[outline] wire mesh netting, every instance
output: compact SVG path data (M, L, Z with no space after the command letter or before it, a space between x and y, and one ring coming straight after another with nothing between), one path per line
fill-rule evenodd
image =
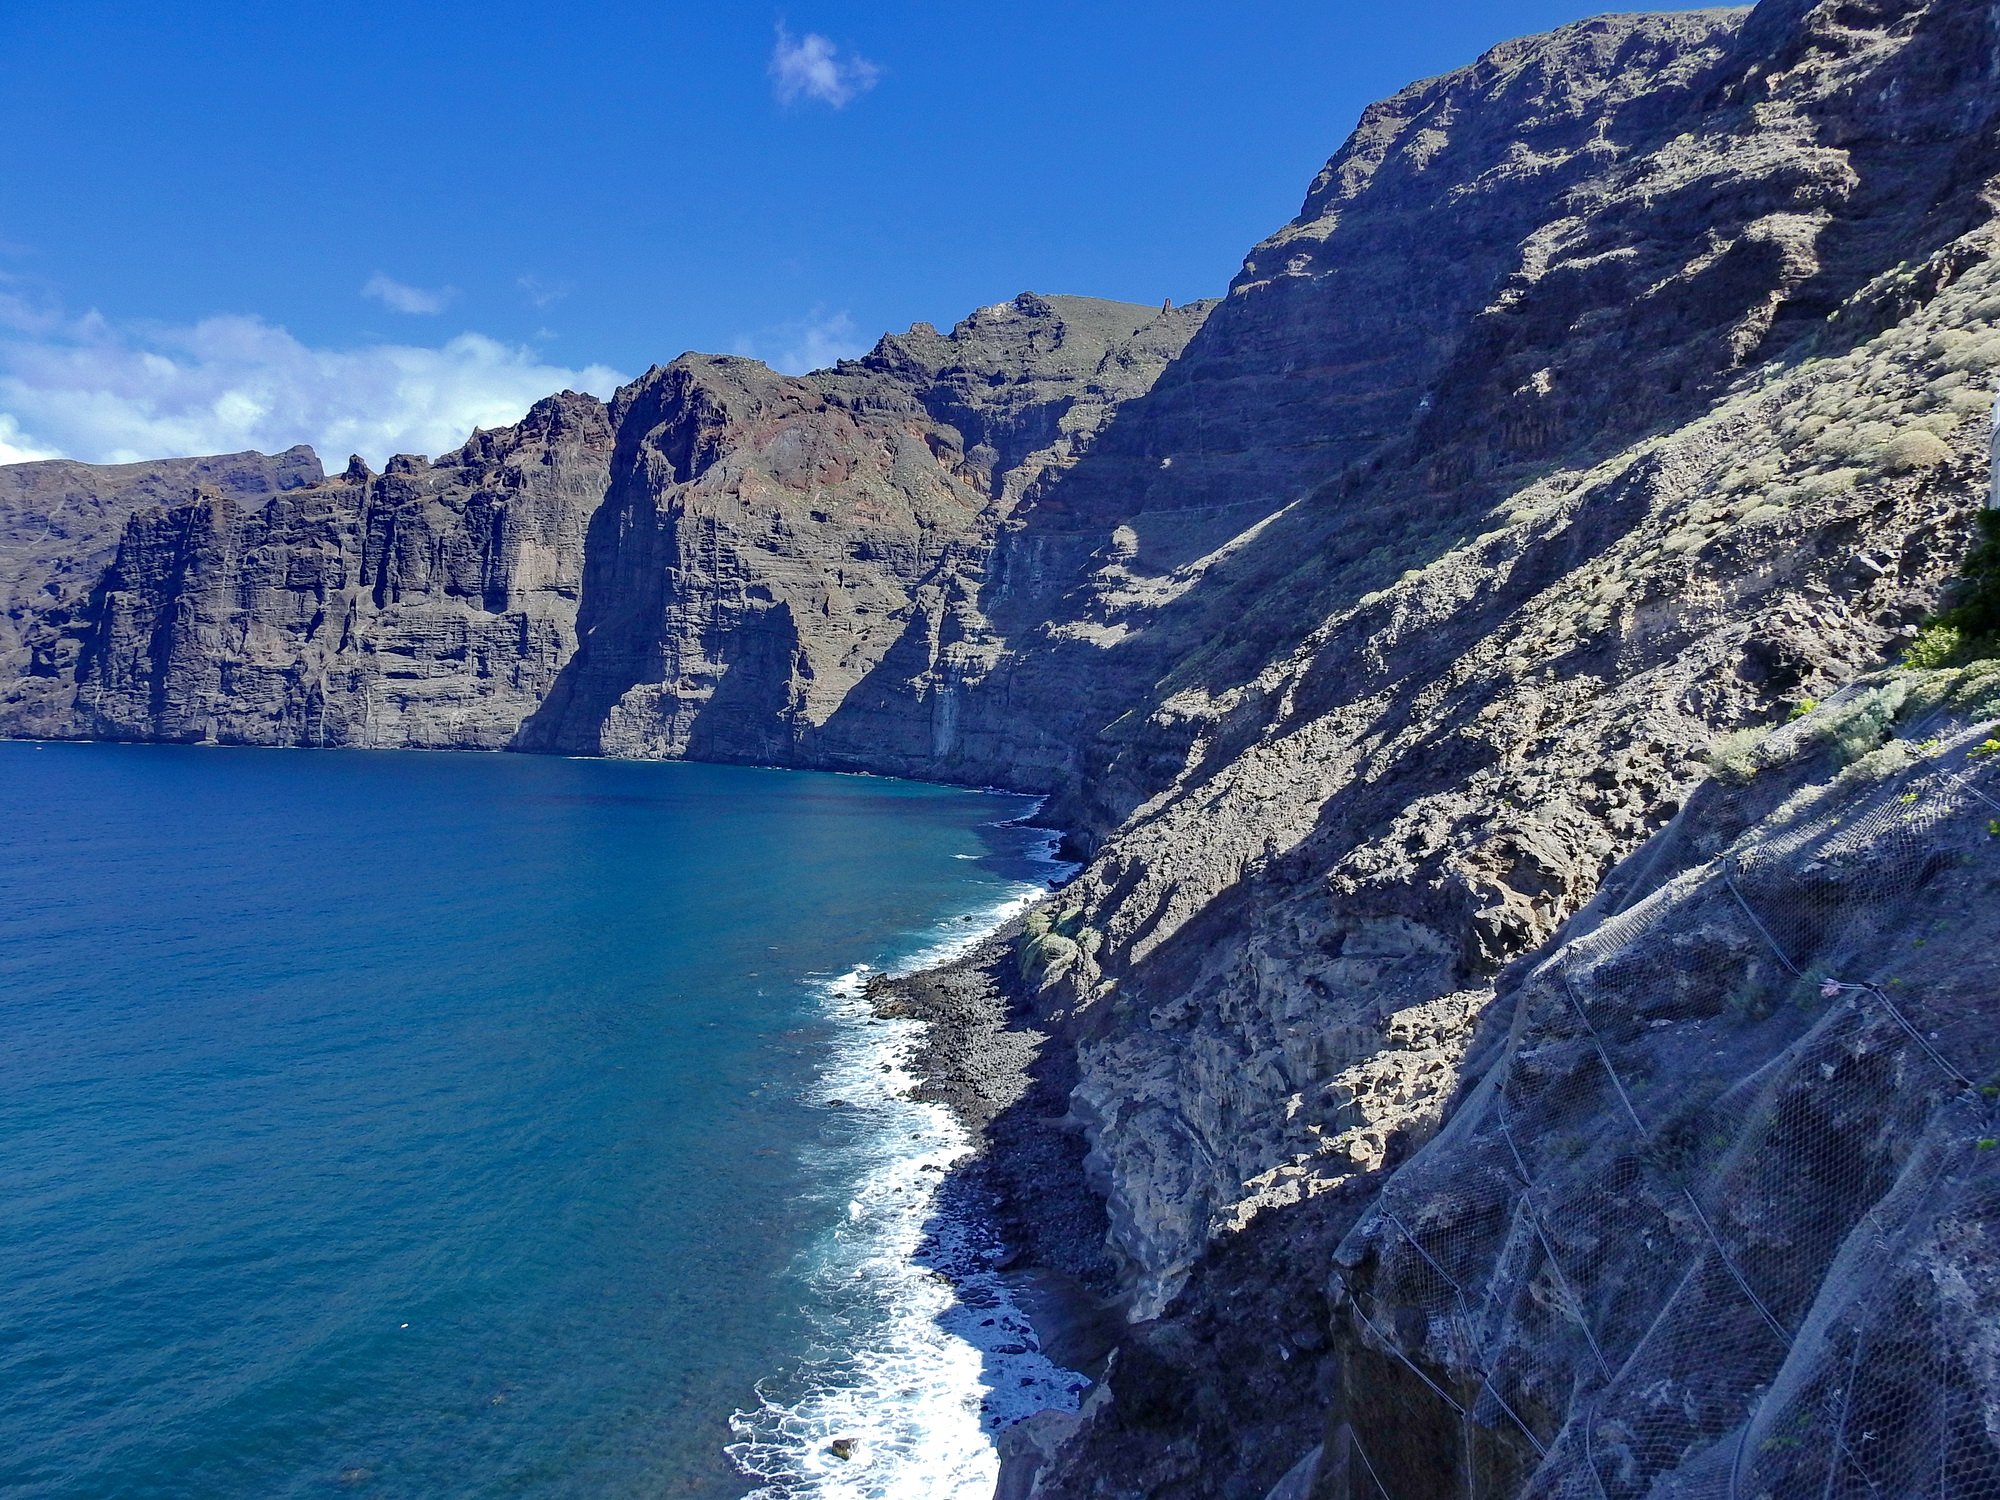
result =
M1526 1496L1602 1500L1665 1496L1816 1500L1850 1496L2000 1497L2000 1008L2000 761L1992 726L1931 717L1877 775L1853 774L1796 796L1722 852L1597 916L1522 984L1498 1058L1437 1137L1396 1174L1340 1251L1354 1323L1365 1343L1400 1361L1464 1423L1468 1456L1481 1429L1525 1449ZM1352 1493L1392 1493L1363 1463Z

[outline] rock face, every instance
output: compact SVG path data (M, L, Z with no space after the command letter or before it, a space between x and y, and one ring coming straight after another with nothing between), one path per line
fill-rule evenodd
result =
M309 448L299 447L274 457L251 453L204 459L178 459L97 467L59 460L0 466L0 718L24 732L51 732L70 723L78 638L91 607L90 595L114 555L124 526L137 513L178 502L194 487L250 504L322 480L320 464Z
M540 402L517 429L481 434L435 464L400 456L378 477L357 462L331 481L290 489L253 506L242 494L197 484L189 498L132 516L86 607L73 613L56 660L72 662L73 698L66 718L47 714L14 726L14 732L257 744L502 747L542 697L573 646L584 528L604 485L611 437L604 409L590 397L568 393Z
M399 456L379 477L356 465L325 483L305 450L260 463L285 477L260 489L237 475L247 460L178 461L133 471L32 464L5 471L28 496L67 482L70 509L127 521L113 561L100 529L41 543L38 512L24 504L13 518L15 630L41 644L25 675L38 682L0 702L0 728L8 733L283 744L531 749L857 766L1039 785L1034 762L1006 771L1018 733L966 750L954 725L956 679L989 663L1002 646L980 611L981 577L996 533L1026 494L1069 471L1121 406L1146 389L1204 319L1206 304L1162 311L1082 298L1024 296L974 314L945 336L921 324L836 370L790 379L749 360L686 356L626 387L609 406L571 392L540 403L518 427L484 434L434 462Z
M924 325L882 340L866 358L802 378L780 377L752 360L687 358L648 373L613 403L619 437L607 499L593 523L578 653L520 739L524 748L863 767L1030 786L1045 784L1043 731L1015 720L977 730L960 724L960 703L1004 647L989 575L994 541L1025 501L1069 473L1122 406L1146 390L1203 319L1206 305L1162 312L1078 298L1026 296L976 313L944 336Z
M1672 821L1611 873L1554 944L1507 967L1470 1037L1444 1128L1395 1169L1268 1212L1216 1244L1167 1314L1131 1331L1090 1424L1042 1472L1040 1494L1284 1494L1328 1497L1986 1494L2000 1471L1993 1333L2000 1310L2000 1029L1993 1012L2000 962L1993 893L2000 888L2000 661L1964 669L1879 673L1726 759L1729 773L1700 785Z
M431 465L409 460L260 498L213 492L133 516L102 573L89 550L32 554L65 580L43 606L30 568L9 587L34 666L0 702L5 732L309 743L475 745L861 768L1046 791L1090 864L1031 924L1020 953L1041 1029L1059 1037L1132 1333L1080 1425L1036 1470L1038 1495L1558 1495L1891 1493L1898 1479L1846 1424L1832 1447L1799 1413L1912 1408L1919 1395L1836 1379L1867 1276L1932 1319L1933 1439L1991 1480L1988 1211L1903 1212L1904 1171L1963 1125L1895 1011L1887 968L1831 1011L1801 1007L1752 940L1771 936L1792 966L1867 967L1844 938L1745 933L1702 916L1760 849L1876 947L1920 941L1909 906L1865 896L1876 864L1968 911L1998 845L1951 825L1952 879L1859 844L1809 870L1790 830L1928 801L1978 716L1963 702L1940 750L1842 782L1904 710L1877 697L1782 769L1737 739L1893 660L1946 588L1984 496L2000 314L2000 16L1982 0L1767 0L1755 9L1602 18L1515 43L1375 107L1218 304L1175 311L1027 296L802 378L699 355L651 371L607 406L569 395ZM1697 953L1699 983L1577 1001L1557 981L1609 932L1625 966L1666 973ZM1926 969L1940 1037L1992 987L1977 964L1958 982ZM1822 1189L1812 1127L1862 1168ZM1888 1250L1853 1238L1876 1211L1908 1231ZM1787 1187L1754 1160L1768 1142L1798 1168ZM1784 1295L1756 1278L1777 1248L1790 1257ZM1972 1038L1952 1066L1984 1085Z
M1758 746L1747 786L1708 783L1640 858L1625 863L1547 957L1509 972L1486 1023L1484 1054L1447 1129L1390 1180L1336 1255L1342 1373L1328 1446L1351 1475L1340 1495L1372 1493L1359 1455L1394 1494L1657 1493L1815 1494L1978 1493L2000 1473L1993 1344L2000 1299L2000 1165L1993 1156L1994 1100L1978 1086L2000 1066L2000 949L1993 927L1995 781L1985 754L2000 707L2000 663L1970 673L1903 673L1864 687ZM1391 1426L1423 1440L1385 1443ZM1452 1406L1483 1415L1476 1430Z
M1143 1312L1161 1309L1207 1242L1257 1211L1383 1165L1396 1134L1434 1124L1498 967L1544 941L1707 773L1699 754L1719 730L1763 719L1883 658L1937 594L1983 482L1983 422L1993 365L1992 93L1974 81L1996 45L1983 6L1894 6L1865 29L1852 9L1799 8L1596 21L1509 48L1375 111L1321 183L1476 199L1514 172L1552 197L1425 390L1377 450L1247 536L1142 631L1208 621L1206 646L1179 656L1150 699L1089 741L1084 779L1058 805L1106 837L1088 872L1064 895L1048 1003L1073 1015L1084 1065L1078 1098ZM1359 212L1325 213L1324 187L1273 245L1340 239ZM1181 363L1262 291L1264 249ZM1322 323L1357 317L1338 276L1314 284ZM1595 142L1577 158L1526 151L1519 139ZM1669 80L1662 94L1641 91L1639 65ZM1937 438L1913 464L1906 436Z

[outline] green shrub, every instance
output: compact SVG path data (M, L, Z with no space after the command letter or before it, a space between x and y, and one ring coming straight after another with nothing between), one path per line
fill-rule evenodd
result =
M1904 665L1912 669L1935 670L1952 664L1958 657L1964 643L1963 632L1955 626L1935 621L1922 627L1913 643L1905 652Z
M1979 538L1966 560L1962 571L1968 584L1951 614L1952 622L1972 637L2000 637L2000 512L1987 507L1978 516ZM1990 649L1981 655L1993 654Z
M1028 912L1016 949L1017 968L1023 979L1038 983L1063 972L1076 963L1084 949L1079 937L1089 935L1082 930L1080 908L1053 913L1044 907Z
M1911 651L1909 665L1936 666L2000 657L2000 511L1984 507L1977 516L1977 537L1962 566L1957 603L1926 620ZM1921 647L1932 658L1947 638L1941 633L1927 644L1926 638L1945 630L1955 632L1956 640L1949 653L1938 659L1915 660Z
M1908 685L1900 680L1892 680L1877 687L1860 693L1833 712L1821 732L1825 742L1829 744L1836 760L1843 767L1853 765L1881 746L1908 694Z
M1911 473L1930 469L1948 462L1952 456L1949 446L1933 432L1917 427L1904 431L1885 444L1880 451L1884 468L1893 473Z
M1712 742L1703 758L1712 775L1717 779L1733 785L1746 785L1763 768L1760 749L1768 734L1767 730L1760 728L1746 728L1723 735Z
M1820 499L1852 489L1860 476L1860 472L1852 467L1840 467L1813 473L1802 480L1797 487L1799 496L1806 499Z

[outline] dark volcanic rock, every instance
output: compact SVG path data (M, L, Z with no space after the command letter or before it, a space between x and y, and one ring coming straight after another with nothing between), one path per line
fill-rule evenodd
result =
M1454 202L1525 194L1545 210L1383 446L1202 564L1151 580L1128 559L1066 597L1082 618L1047 630L1011 665L1013 702L1081 698L1123 662L1154 687L1082 743L1083 771L1057 810L1109 837L1062 907L1071 948L1052 969L1053 1004L1084 1014L1080 1095L1119 1245L1150 1309L1163 1305L1212 1234L1380 1160L1394 1131L1436 1117L1495 968L1546 939L1706 772L1699 755L1718 729L1759 720L1880 660L1936 596L1978 495L1996 344L1980 331L1994 309L1992 97L1959 60L1994 43L1984 8L1943 0L1862 17L1841 7L1765 16L1746 34L1741 12L1605 19L1509 47L1377 110L1323 178L1306 217L1272 243L1303 239L1290 315L1329 331L1372 315L1354 278L1311 276L1378 191L1410 213L1420 191ZM1263 249L1171 376L1196 379L1207 343L1262 295ZM1903 468L1890 448L1914 429L1938 438L1935 465ZM1893 152L1899 176L1874 188L1856 164ZM1166 396L1166 379L1120 426Z
M319 482L323 473L312 450L299 446L275 457L255 453L98 466L55 460L0 466L0 723L14 733L57 733L69 730L79 633L92 609L91 594L115 554L125 524L135 514L184 499L194 485L241 502L257 504L273 495Z
M75 637L74 708L68 720L19 727L37 732L261 744L500 748L544 694L573 648L585 525L603 492L611 437L603 407L590 397L567 393L540 402L517 428L478 435L434 464L399 456L377 477L357 462L331 481L285 492L260 504L200 485L182 502L133 516L89 603L67 627Z
M866 358L803 377L783 377L750 360L688 356L621 391L612 412L620 433L608 500L594 523L577 656L520 738L523 748L851 766L1038 788L1062 748L1023 754L1023 739L1048 740L1041 728L1016 722L972 734L960 726L962 704L1006 645L988 618L987 556L1024 494L1069 472L1125 403L1144 392L1201 322L1206 306L1164 312L1080 298L1024 296L977 312L944 336L924 325L882 340Z

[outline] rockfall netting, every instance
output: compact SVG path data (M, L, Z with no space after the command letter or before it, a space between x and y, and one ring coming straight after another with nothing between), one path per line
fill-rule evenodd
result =
M1399 1362L1465 1425L1463 1492L1588 1500L1670 1496L1830 1500L1834 1497L2000 1497L2000 770L1995 725L1938 709L1833 783L1800 794L1692 870L1670 829L1640 886L1617 912L1599 913L1522 984L1495 1060L1440 1134L1389 1181L1379 1206L1343 1244L1340 1294L1362 1342ZM1349 1493L1407 1499L1369 1456L1396 1435L1357 1427ZM1476 1429L1507 1436L1515 1478L1473 1473ZM1804 753L1825 728L1808 720L1775 736L1766 762Z

